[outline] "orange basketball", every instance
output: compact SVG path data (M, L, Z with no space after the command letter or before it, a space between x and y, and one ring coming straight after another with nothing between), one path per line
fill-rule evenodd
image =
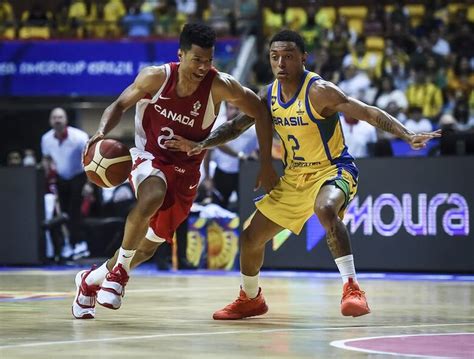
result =
M103 139L90 146L84 158L84 169L89 180L100 187L114 187L124 182L130 174L132 162L129 150L125 145L118 141L111 139Z

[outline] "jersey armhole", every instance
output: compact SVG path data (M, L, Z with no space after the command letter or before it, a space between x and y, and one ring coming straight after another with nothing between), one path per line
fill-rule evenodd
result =
M159 89L152 97L151 103L152 102L156 102L168 83L171 73L170 65L169 64L165 64L164 67L166 78L162 85Z
M322 120L325 118L319 114L314 108L311 103L309 96L309 92L311 87L314 82L322 78L318 76L314 76L316 77L311 78L308 83L306 87L305 94L305 105L308 115L313 122L315 122L318 120Z

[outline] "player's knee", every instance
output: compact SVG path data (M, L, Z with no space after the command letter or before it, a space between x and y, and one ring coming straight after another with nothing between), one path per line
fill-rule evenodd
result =
M331 201L326 201L326 202L319 204L315 206L315 212L319 220L324 227L328 227L333 225L337 220L338 216L335 203Z
M136 208L140 215L146 217L150 217L160 208L163 203L165 196L163 192L159 191L147 193L139 197L137 203Z
M266 242L263 237L254 231L252 231L252 227L248 227L241 233L240 240L242 245L247 247L257 247L265 244Z

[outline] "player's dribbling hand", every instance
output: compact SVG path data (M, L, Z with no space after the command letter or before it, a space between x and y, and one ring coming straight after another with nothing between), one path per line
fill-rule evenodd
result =
M406 141L409 143L412 149L417 150L424 148L426 145L431 139L441 137L441 129L431 132L425 132L414 134L409 136Z
M105 136L103 132L98 131L98 132L93 135L87 142L84 148L84 150L82 154L82 162L84 166L84 163L85 157L88 151L90 146L91 146L96 142L104 138Z
M253 191L257 191L261 187L268 193L275 187L279 180L279 176L278 175L271 164L262 164L259 173L257 177L256 184Z
M165 141L164 144L167 149L171 151L177 151L186 152L188 156L193 156L201 153L203 149L202 145L196 142L189 140L177 135L175 135L172 139Z

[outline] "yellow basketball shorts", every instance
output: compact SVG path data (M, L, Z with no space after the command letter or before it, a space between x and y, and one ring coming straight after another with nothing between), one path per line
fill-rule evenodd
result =
M345 193L346 199L345 204L339 215L342 220L348 202L355 196L357 189L357 179L352 175L358 171L352 163L341 165L341 164L329 166L310 173L301 173L287 169L279 182L270 193L266 195L260 200L256 202L257 209L266 217L275 223L290 230L296 234L300 233L305 223L314 213L314 207L316 198L322 186L327 183L333 183Z

